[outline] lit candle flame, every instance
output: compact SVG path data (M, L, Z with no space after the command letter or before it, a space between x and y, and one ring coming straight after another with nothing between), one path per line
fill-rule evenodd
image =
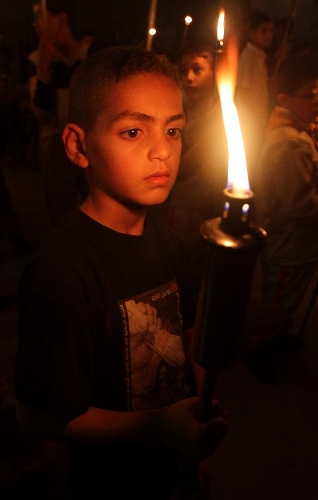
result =
M238 49L234 38L228 38L226 49L218 61L216 72L216 81L219 93L228 147L228 182L227 187L231 192L232 195L239 198L243 198L250 193L246 160L244 145L237 109L234 100L238 59Z
M192 22L193 20L191 16L187 15L184 20L186 26L189 26Z
M224 38L224 27L225 13L224 9L221 9L219 15L217 27L217 38L218 42L223 42Z

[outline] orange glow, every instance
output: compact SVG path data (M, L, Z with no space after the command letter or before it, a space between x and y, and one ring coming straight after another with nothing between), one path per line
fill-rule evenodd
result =
M217 29L217 39L219 42L224 40L224 27L225 13L224 9L221 9L219 15Z
M228 183L227 187L235 197L244 198L250 191L244 145L237 109L234 100L234 96L236 81L238 58L238 48L235 38L229 38L227 42L225 50L218 60L216 71L216 81L219 93L228 147Z

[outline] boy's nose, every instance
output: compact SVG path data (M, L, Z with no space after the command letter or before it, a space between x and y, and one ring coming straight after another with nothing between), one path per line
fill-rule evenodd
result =
M154 160L158 160L163 161L169 158L171 149L167 136L164 134L156 134L156 136L152 138L151 145L149 151L149 157L152 161Z
M188 71L184 73L183 78L183 80L187 82L192 81L193 77L193 72L190 70L188 70Z

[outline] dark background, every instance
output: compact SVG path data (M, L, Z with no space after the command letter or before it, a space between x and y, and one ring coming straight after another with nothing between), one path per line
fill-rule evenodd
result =
M84 29L93 29L96 33L101 44L107 44L109 41L119 43L135 44L146 43L149 12L152 0L104 0L77 0L77 32L79 36ZM184 17L190 14L194 19L189 31L209 36L216 30L218 11L220 2L211 0L157 0L156 21L157 34L153 40L157 45L158 50L174 51L181 39L184 27ZM32 17L31 0L0 0L0 34L2 33L9 44L23 43L27 45L33 42L34 35L32 25ZM245 4L248 2L237 0L236 5ZM228 1L224 3L234 4Z
M157 0L156 23L157 33L153 40L153 49L168 54L178 52L184 28L184 15L191 15L194 19L188 31L188 36L195 36L199 34L205 37L213 37L216 33L216 26L220 5L225 7L227 26L239 26L248 8L253 7L258 7L276 19L287 17L290 13L295 0L226 0L222 2L218 0ZM151 0L77 0L78 11L76 32L78 37L84 29L91 29L95 31L100 45L106 45L110 43L131 44L145 44L147 39L148 21ZM35 39L32 24L31 0L0 0L0 31L9 46L14 48L24 46L26 53L35 43ZM316 36L313 31L317 32L318 6L318 0L298 0L296 14L294 21L296 37L301 41L307 37Z

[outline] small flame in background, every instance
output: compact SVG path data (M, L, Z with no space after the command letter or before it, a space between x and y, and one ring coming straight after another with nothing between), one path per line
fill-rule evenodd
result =
M233 196L240 198L244 198L248 194L250 194L250 190L244 145L237 109L234 100L238 60L238 48L236 40L233 36L228 38L225 50L218 59L216 69L216 81L221 103L224 124L228 146L228 182L227 187Z
M219 13L219 15L217 27L217 38L218 42L222 42L223 44L224 36L224 27L225 13L224 9L221 9Z

